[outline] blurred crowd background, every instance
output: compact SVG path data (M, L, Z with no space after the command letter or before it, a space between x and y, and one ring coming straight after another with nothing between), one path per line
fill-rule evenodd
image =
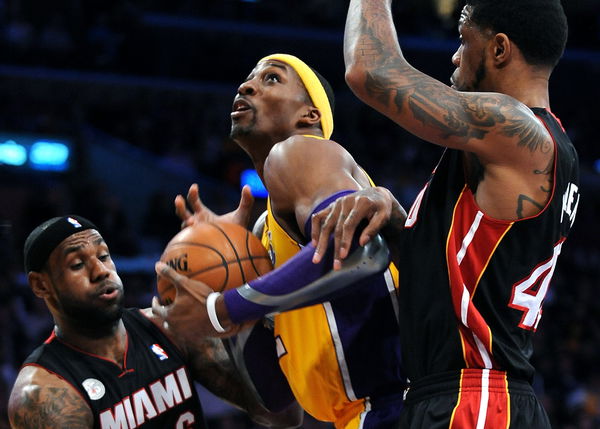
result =
M27 138L68 142L72 157L66 171L47 171L0 161L0 429L7 428L6 405L12 383L24 358L51 333L52 321L42 301L31 295L22 266L22 242L31 229L49 217L70 213L85 215L98 225L110 247L126 289L127 305L146 307L155 293L153 266L166 242L180 229L173 208L173 199L195 181L206 204L220 214L237 207L241 172L252 167L244 152L228 139L230 110L236 88L262 56L277 52L296 54L330 80L337 97L333 139L346 146L377 183L390 188L407 209L441 154L441 149L420 141L359 102L344 84L342 39L347 0L102 0L0 0L0 155L9 142ZM563 1L571 25L566 54L551 79L551 109L560 118L580 154L582 198L575 226L559 261L537 335L534 361L538 371L534 387L545 405L555 428L600 428L600 301L595 294L600 280L600 221L600 148L594 123L600 113L600 2L596 0ZM406 0L395 5L398 32L406 56L413 65L447 83L452 72L451 56L457 47L456 17L463 4L456 0ZM243 415L202 391L210 429L241 429L255 427ZM307 417L305 427L328 427ZM256 198L256 215L264 209L265 199Z

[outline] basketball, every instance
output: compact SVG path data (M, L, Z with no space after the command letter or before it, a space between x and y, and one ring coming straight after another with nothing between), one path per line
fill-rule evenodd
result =
M267 251L256 236L242 226L230 223L218 222L213 223L203 222L185 228L175 235L167 245L160 259L179 273L195 280L199 280L218 292L237 287L273 269ZM167 280L158 276L157 291L162 304L169 304L175 299L176 288Z

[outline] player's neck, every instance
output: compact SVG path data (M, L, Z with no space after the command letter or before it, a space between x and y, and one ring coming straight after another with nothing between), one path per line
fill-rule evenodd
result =
M74 327L64 324L57 324L54 329L56 337L68 345L86 353L94 355L113 361L117 364L122 367L127 340L127 335L122 319L109 326L100 329L96 328L92 330L88 328Z
M525 79L514 79L505 83L499 92L509 95L518 100L527 106L532 107L541 107L550 109L548 82L548 75L541 73L531 73L531 71Z

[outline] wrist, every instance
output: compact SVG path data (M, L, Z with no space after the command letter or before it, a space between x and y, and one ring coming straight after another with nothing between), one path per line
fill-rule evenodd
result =
M215 309L218 319L223 327L228 331L233 327L233 323L230 318L227 308L225 304L224 296L220 293L216 300L215 305Z
M207 313L212 326L217 333L221 334L230 331L232 324L228 316L227 310L225 306L222 294L218 292L211 292L206 299L206 303Z

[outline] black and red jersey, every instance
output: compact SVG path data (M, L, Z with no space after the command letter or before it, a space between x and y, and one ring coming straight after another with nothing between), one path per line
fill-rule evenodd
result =
M25 360L24 366L31 365L39 366L59 376L71 384L88 403L94 416L94 428L102 429L115 428L132 428L189 429L206 427L199 399L189 372L178 350L160 330L137 309L125 309L122 317L127 333L127 348L123 368L112 361L79 350L63 342L53 334Z
M532 354L532 337L542 315L542 306L563 245L573 223L579 202L579 177L577 153L558 120L546 109L532 108L533 112L545 125L554 139L555 153L553 190L546 206L538 215L516 221L497 220L488 216L478 208L471 190L465 181L463 151L446 149L431 178L419 195L409 213L400 243L402 252L407 255L399 261L399 300L404 363L411 382L432 374L475 368L504 371L511 377L532 381L534 370L529 361Z

